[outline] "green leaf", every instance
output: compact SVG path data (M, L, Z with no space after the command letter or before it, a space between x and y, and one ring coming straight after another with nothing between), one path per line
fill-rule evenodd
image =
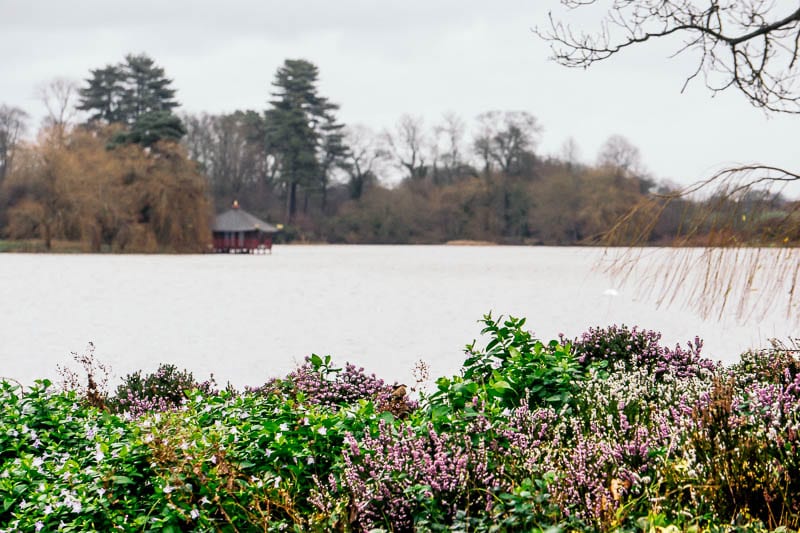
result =
M446 417L451 411L449 407L445 405L439 405L432 408L431 413L431 418L435 421Z
M502 392L502 391L512 389L511 385L506 381L502 380L491 383L491 386L495 391Z
M318 367L322 366L323 361L321 357L315 354L311 354L310 360L315 369L320 368Z
M113 483L118 484L133 484L134 482L133 480L128 477L124 476L112 476L111 479Z

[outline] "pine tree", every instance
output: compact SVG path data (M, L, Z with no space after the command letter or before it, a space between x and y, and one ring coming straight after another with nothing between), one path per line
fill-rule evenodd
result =
M145 147L151 147L159 141L164 140L171 140L178 141L188 132L179 117L167 111L149 111L140 115L129 131L116 135L111 142L111 146L122 144L139 144Z
M298 187L311 188L320 182L324 192L328 172L331 166L329 159L332 153L341 158L343 144L340 131L342 126L337 124L333 114L339 107L318 94L318 68L309 61L287 59L277 72L273 84L275 91L272 95L274 99L270 101L271 107L266 113L266 127L267 147L277 158L280 169L280 180L285 184L287 197L286 212L288 221L293 220L297 207Z
M103 121L109 123L126 122L120 110L121 102L124 92L123 80L124 76L120 66L108 65L106 67L90 71L92 75L87 81L88 86L79 90L80 98L78 109L91 112L90 121Z
M124 77L124 88L122 100L122 114L127 124L133 124L144 114L152 112L164 111L169 112L179 105L175 99L175 90L170 87L172 80L166 78L164 69L155 65L154 61L144 54L136 55L128 54L125 59L125 63L120 66Z
M92 76L86 80L88 85L80 90L81 99L78 108L91 112L90 121L100 121L133 125L143 114L156 111L170 111L179 105L175 98L175 90L170 87L172 81L165 76L164 69L157 66L153 60L144 54L137 55L127 54L124 62L91 71Z
M321 126L322 134L322 139L320 151L320 183L322 190L321 208L325 212L327 201L327 192L328 186L331 180L331 174L334 169L345 167L345 159L348 154L348 147L345 142L345 138L343 132L344 124L337 122L333 114L326 112L325 121Z
M120 123L126 126L126 131L116 136L112 141L112 145L131 142L151 146L161 139L180 139L186 131L179 118L172 113L173 109L179 105L175 98L175 90L171 88L172 80L166 77L164 69L156 65L152 59L144 54L137 55L128 54L123 62L90 71L92 75L87 81L87 86L80 90L80 102L77 108L90 112L90 122Z

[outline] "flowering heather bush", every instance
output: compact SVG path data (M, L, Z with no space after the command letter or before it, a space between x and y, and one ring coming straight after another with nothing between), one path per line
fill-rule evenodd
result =
M773 341L772 349L756 351L749 351L741 355L739 362L731 367L730 374L736 381L737 387L746 387L754 383L775 384L789 386L800 372L800 362L795 355L799 351L794 347L788 347L777 341Z
M636 327L618 326L614 325L606 328L592 328L581 336L574 344L575 354L581 364L588 365L592 364L607 365L608 370L620 368L613 363L622 362L624 371L631 371L644 368L660 377L667 374L677 378L682 378L708 374L714 371L715 363L701 356L702 342L698 337L685 348L680 346L670 349L660 344L661 334L650 330L640 330Z
M500 523L529 528L548 513L552 523L558 521L542 485L536 502L526 502L526 517L514 517L500 496L515 491L517 481L545 474L541 470L544 447L556 425L556 414L551 408L531 412L525 405L508 412L507 418L477 402L470 405L462 418L455 420L458 430L438 430L432 423L421 421L417 424L395 424L382 420L374 433L366 433L359 439L346 433L343 454L344 467L340 484L330 482L325 496L329 499L345 494L351 505L353 524L357 531L371 531L382 527L397 531L425 530L462 527L471 531L490 530Z
M207 394L213 391L215 386L213 376L202 382L197 382L192 373L186 370L180 370L174 365L162 363L154 373L144 375L139 371L127 375L117 389L114 397L108 402L111 409L117 412L126 412L133 416L137 416L154 411L165 411L177 408L184 404L189 391L196 389Z
M753 380L751 362L761 369L768 368L763 364L778 358L785 362L784 356L762 352L765 361L760 362L750 354L744 362L731 370L732 377L722 377L715 382L713 390L698 403L693 414L694 426L688 434L687 465L694 478L696 497L717 516L725 520L731 520L745 512L772 528L780 526L800 528L800 375L791 375L790 367L784 367L781 378L769 372L755 372L764 380ZM746 370L745 376L737 375L737 370ZM748 383L737 387L737 381Z
M305 362L281 380L273 380L261 387L249 390L261 394L268 394L283 391L303 402L335 409L363 400L375 403L381 411L387 411L399 417L405 416L410 412L417 408L417 403L408 398L405 391L398 395L395 387L391 387L373 374L368 374L361 368L347 362L344 369L332 366L330 355L323 358L315 354L306 358Z

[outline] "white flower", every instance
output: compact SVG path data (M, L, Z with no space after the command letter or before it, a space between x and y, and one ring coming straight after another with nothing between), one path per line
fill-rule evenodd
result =
M199 503L202 505L207 505L211 503L208 499L208 498L204 496L200 499Z
M279 428L281 432L285 432L289 430L289 427L287 423L282 423Z
M309 456L306 461L308 465L311 465L315 463L315 461L313 457Z
M326 435L327 433L327 428L323 426L316 431L321 435Z
M212 464L216 464L217 463L217 459L215 455L212 455L211 459L210 457L210 461Z
M165 494L169 494L174 491L174 488L168 484L164 486L163 491Z
M273 451L270 449L266 449L265 452L266 457L268 457L268 458L272 455Z
M190 517L194 520L196 520L199 516L200 515L199 511L195 508L193 508L190 512Z
M48 504L49 505L46 505L43 511L44 514L47 515L51 514L53 511L52 506Z

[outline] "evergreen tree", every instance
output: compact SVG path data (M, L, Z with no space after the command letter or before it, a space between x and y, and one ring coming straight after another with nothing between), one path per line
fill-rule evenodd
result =
M161 111L169 112L180 104L175 100L175 90L170 87L172 80L166 78L164 69L157 66L151 58L143 54L138 55L128 54L125 59L125 63L120 66L124 77L124 85L123 96L121 100L122 115L128 124L134 124L143 114Z
M92 77L86 80L89 86L79 89L80 103L76 108L91 112L90 121L103 121L109 123L126 122L120 108L124 92L124 77L121 66L109 65L103 68L91 70Z
M111 145L134 142L146 146L151 146L161 139L180 139L186 132L179 118L172 113L172 109L179 105L175 98L175 90L171 88L172 80L166 77L164 69L156 65L151 58L143 54L138 55L128 54L123 62L90 71L92 75L87 81L87 86L80 90L80 102L77 108L90 112L90 122L98 121L124 124L128 129L114 138Z
M266 113L266 130L267 146L277 159L280 169L280 179L286 187L286 219L292 221L297 210L297 193L299 187L309 188L326 179L325 174L332 165L327 160L327 154L343 154L342 146L341 127L332 116L339 107L318 94L318 68L308 60L286 60L277 72L273 84L275 91L272 95L274 99L270 101L271 107Z
M120 133L113 138L111 146L134 143L150 148L160 140L171 140L178 141L188 132L179 117L167 111L150 111L141 115L127 132Z
M166 77L163 68L157 66L152 59L143 54L139 55L127 54L124 62L91 71L92 76L86 80L87 86L80 90L80 102L77 108L91 113L90 121L100 121L132 125L143 115L150 112L163 111L170 112L179 105L175 98L175 90L170 87L172 80Z
M326 113L325 120L321 126L322 134L320 153L320 183L322 190L322 195L321 206L324 213L327 203L327 192L333 170L337 168L344 168L348 151L343 130L344 124L337 122L332 113Z

